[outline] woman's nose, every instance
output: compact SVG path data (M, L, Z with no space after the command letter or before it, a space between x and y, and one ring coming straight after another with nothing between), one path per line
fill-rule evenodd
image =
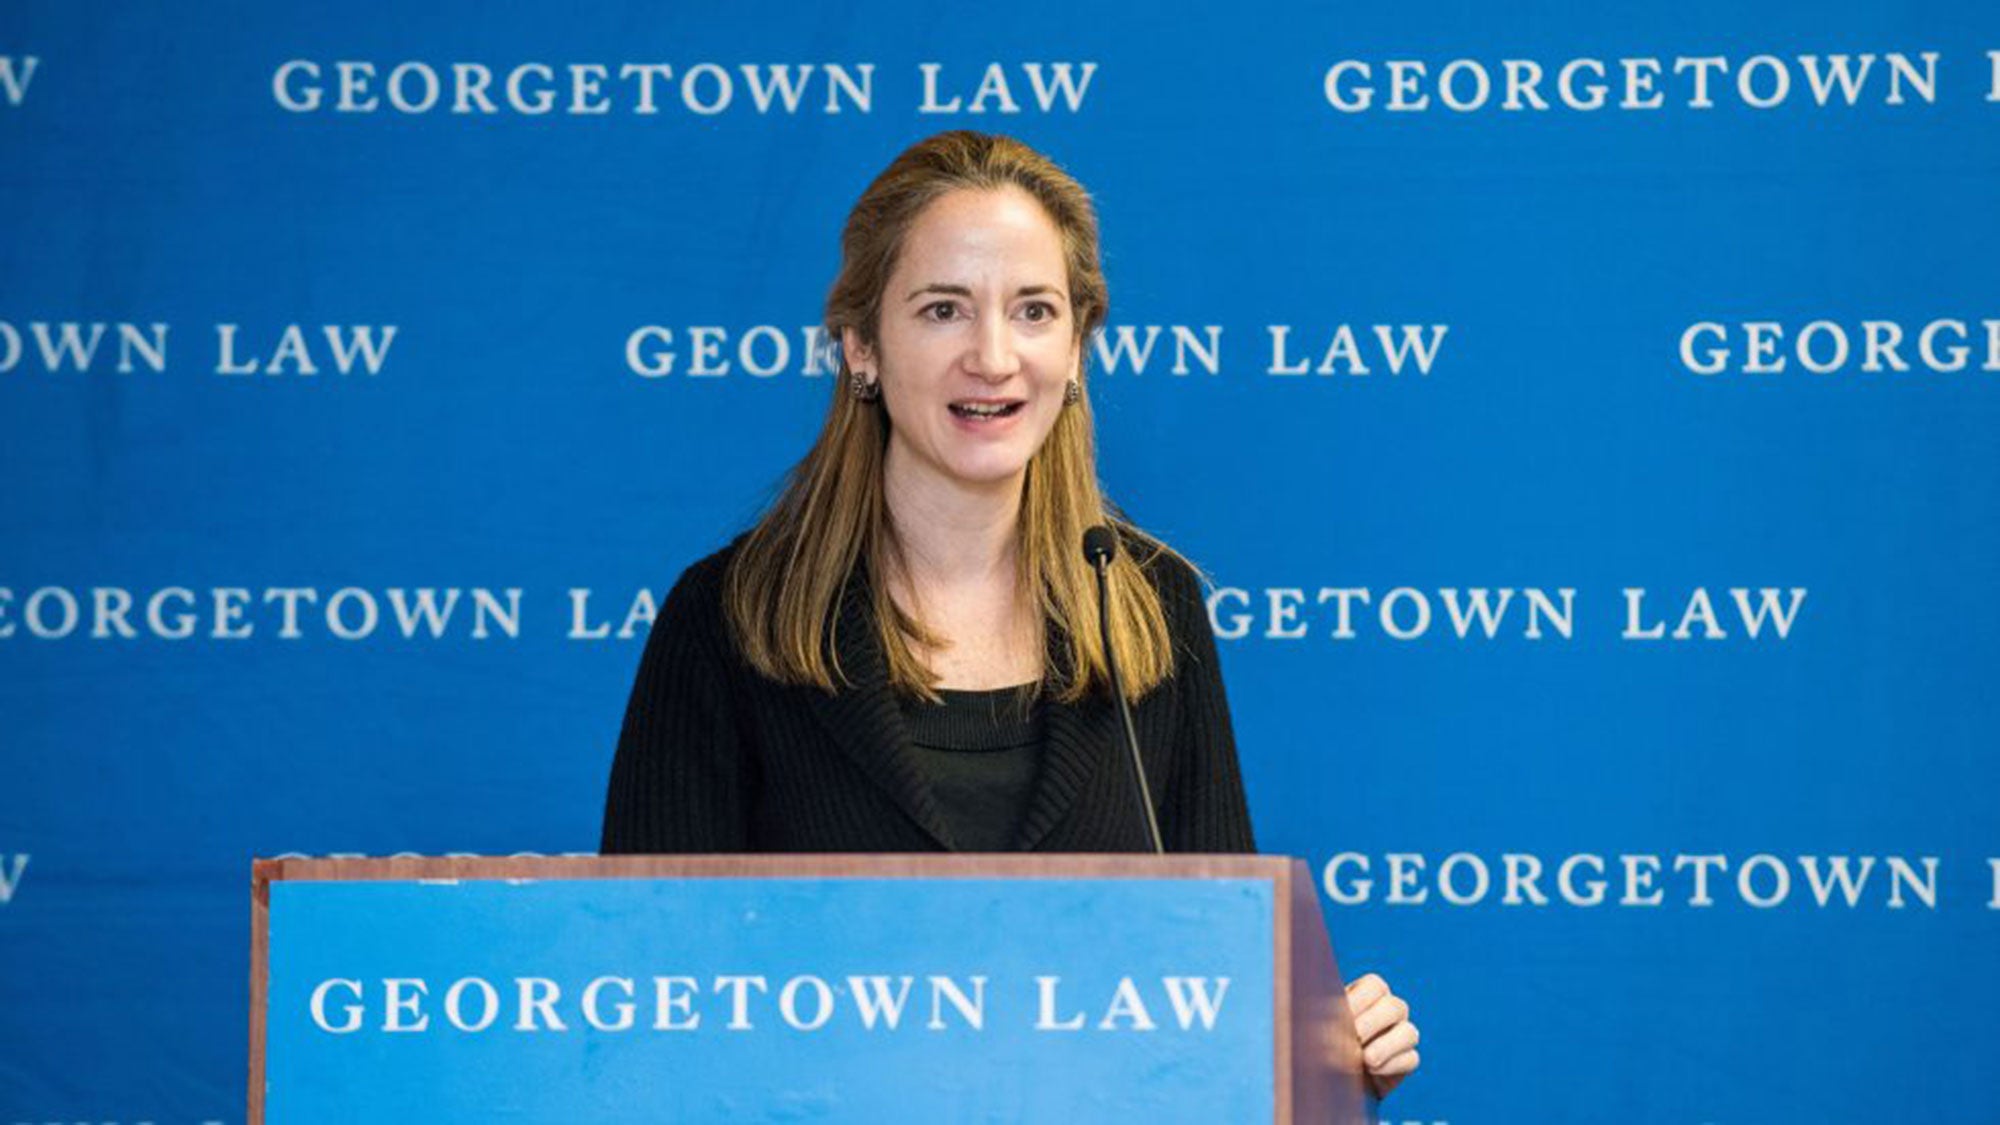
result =
M981 319L975 331L971 359L973 371L984 379L997 380L1005 378L1018 372L1020 365L1019 353L1012 327L1003 316L989 316Z

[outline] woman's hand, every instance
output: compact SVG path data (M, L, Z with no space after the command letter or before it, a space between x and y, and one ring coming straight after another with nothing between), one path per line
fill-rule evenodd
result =
M1369 1081L1377 1097L1385 1096L1418 1067L1419 1031L1409 1017L1409 1005L1394 994L1380 976L1370 973L1348 985L1346 991L1348 1003L1354 1017L1356 1033L1363 1048L1363 1061Z

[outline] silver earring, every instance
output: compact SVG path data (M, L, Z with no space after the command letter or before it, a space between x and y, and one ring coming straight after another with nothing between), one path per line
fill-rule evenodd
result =
M1064 394L1064 405L1073 405L1081 400L1081 388L1079 379L1072 378L1067 382Z
M853 396L858 400L865 402L872 402L878 400L881 394L879 382L868 380L862 372L852 372L850 376L850 389Z

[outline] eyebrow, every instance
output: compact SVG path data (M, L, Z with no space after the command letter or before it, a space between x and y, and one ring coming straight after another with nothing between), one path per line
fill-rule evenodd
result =
M906 302L928 293L934 293L959 296L970 298L974 295L968 286L938 283L933 283L914 290L905 297ZM1030 296L1049 294L1066 297L1059 288L1051 285L1039 284L1020 287L1014 296Z

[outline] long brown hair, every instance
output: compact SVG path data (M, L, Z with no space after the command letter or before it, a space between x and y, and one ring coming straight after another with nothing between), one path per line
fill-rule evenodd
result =
M886 576L902 573L902 556L884 495L884 465L890 422L879 400L865 401L851 393L849 365L843 356L828 417L810 452L790 472L779 495L742 542L725 579L725 609L738 647L753 667L773 680L834 690L845 678L829 640L858 565L867 565L874 616L891 683L896 689L935 700L936 677L917 655L916 646L935 647L939 640L893 602ZM871 349L877 347L882 297L908 231L925 207L953 190L1018 187L1039 201L1061 235L1079 349L1103 325L1108 308L1094 207L1081 185L1036 150L1010 137L955 130L933 136L905 150L868 187L849 215L842 237L842 263L826 302L824 325L830 341L852 328ZM1080 400L1061 410L1046 441L1029 462L1018 522L1018 588L1035 599L1044 628L1055 626L1063 645L1043 684L1066 702L1111 684L1096 624L1095 576L1080 552L1085 529L1115 519L1097 481L1088 379ZM1130 550L1121 550L1111 567L1113 637L1129 696L1136 698L1169 677L1175 660L1162 605ZM1126 534L1125 547L1143 545L1148 556L1167 550L1151 540Z

